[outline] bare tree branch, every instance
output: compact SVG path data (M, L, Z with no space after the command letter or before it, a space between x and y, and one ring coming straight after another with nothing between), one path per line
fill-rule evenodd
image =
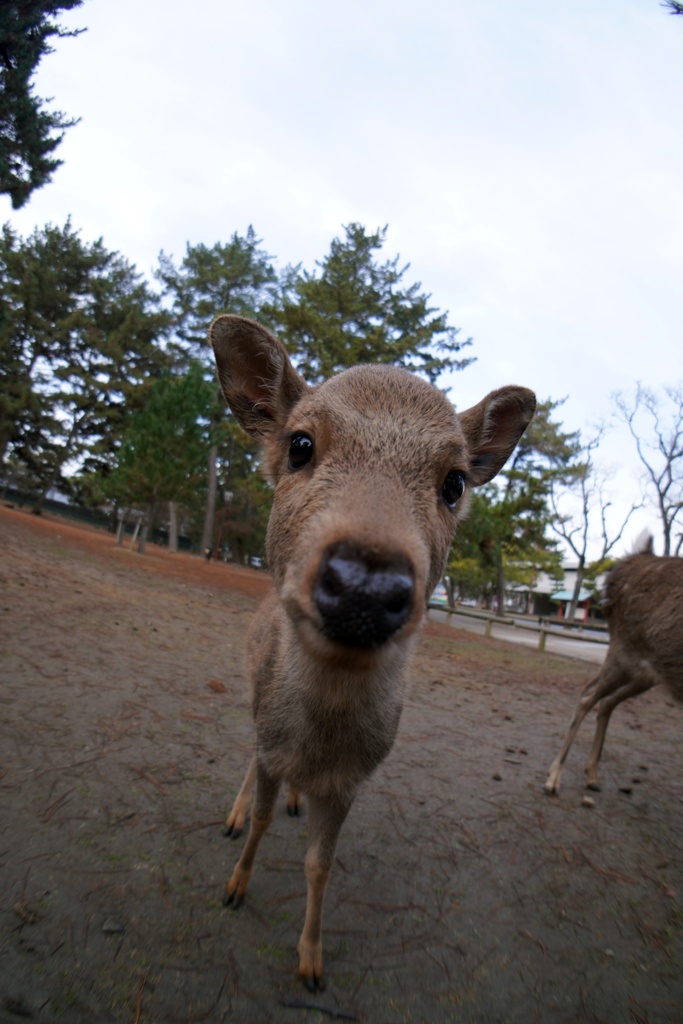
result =
M637 454L645 471L646 489L652 503L657 509L661 523L664 543L664 554L669 555L672 549L674 525L683 508L683 385L663 388L664 398L638 382L634 394L629 397L620 392L613 394L617 417L627 426L635 442ZM678 543L676 553L682 548Z
M574 591L567 618L574 618L582 585L588 570L587 559L590 529L596 513L600 514L601 546L599 558L594 562L602 562L622 536L633 512L642 507L642 503L631 507L617 532L612 537L607 522L607 511L612 505L606 494L607 474L596 467L593 455L602 441L606 428L604 424L600 424L593 435L579 447L582 460L573 470L573 482L556 481L550 493L550 501L554 516L551 526L555 533L564 540L578 560ZM563 513L559 505L571 496L578 500L578 510L572 515Z

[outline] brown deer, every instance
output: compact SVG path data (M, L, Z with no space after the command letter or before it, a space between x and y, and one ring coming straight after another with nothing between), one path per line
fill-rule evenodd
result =
M606 659L600 672L584 688L560 751L550 769L545 788L547 794L556 794L559 790L564 762L578 730L587 713L598 703L596 729L587 764L586 786L598 791L598 767L609 720L613 710L622 702L662 683L676 700L683 701L683 559L675 557L658 557L653 554L651 536L646 535L637 542L635 551L620 562L609 574L604 589L603 609L608 623L610 640Z
M322 929L323 902L339 832L358 789L392 748L402 710L408 662L430 593L440 579L453 534L467 507L467 488L489 482L506 462L534 413L534 393L514 385L496 390L460 416L440 390L409 372L391 365L355 366L312 388L294 370L284 346L259 323L227 314L216 319L209 330L223 394L238 423L263 443L266 469L275 488L265 547L275 589L260 607L247 639L255 736L255 754L226 823L226 835L240 835L256 788L247 841L225 889L224 902L238 908L244 898L259 843L271 820L281 782L290 784L289 811L298 813L300 791L308 797L309 823L305 870L308 888L305 921L298 947L299 973L312 991L323 986Z

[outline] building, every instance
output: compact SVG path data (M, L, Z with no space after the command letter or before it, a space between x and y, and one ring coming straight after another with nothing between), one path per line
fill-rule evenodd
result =
M559 581L542 571L531 588L517 587L514 592L522 598L526 597L526 611L535 616L566 618L573 596L578 570L578 566L563 566L563 579ZM580 590L575 620L588 621L589 615L600 614L592 597L592 592L583 586ZM603 582L598 577L598 586Z

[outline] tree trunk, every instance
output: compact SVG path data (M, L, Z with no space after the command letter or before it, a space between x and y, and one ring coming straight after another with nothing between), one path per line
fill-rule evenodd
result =
M133 529L131 540L131 550L133 550L135 546L142 522L142 516L138 515L136 518Z
M9 444L10 437L9 432L3 430L0 434L0 465L4 464L6 452Z
M142 555L145 553L147 539L149 526L149 522L146 515L142 522L139 536L138 549L138 553Z
M117 546L122 546L125 529L125 514L124 510L119 508L118 511L118 524L116 534L116 542Z
M176 501L169 501L169 531L168 548L170 553L178 553L178 528L177 505Z
M497 565L497 586L496 590L497 598L497 605L496 614L503 617L505 609L505 575L502 554L502 552L498 552L496 557Z
M55 468L48 482L43 488L36 501L32 509L32 514L38 516L42 514L43 507L49 491L54 485L57 479L61 466L59 463Z
M143 518L138 547L138 554L145 554L146 543L154 520L155 503L150 503Z
M217 486L217 473L216 469L217 457L217 445L211 445L209 453L208 472L208 490L201 544L201 549L202 553L213 550L213 533Z
M664 546L663 555L668 557L671 553L671 534L673 522L670 522L664 504L662 496L660 494L659 501L659 511L662 522Z
M579 595L585 576L585 559L582 555L579 561L572 599L569 606L566 617L569 622L574 621L579 600Z

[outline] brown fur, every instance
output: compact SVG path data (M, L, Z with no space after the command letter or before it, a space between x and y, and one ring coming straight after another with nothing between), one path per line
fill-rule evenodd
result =
M459 417L443 393L405 370L386 365L354 367L311 389L294 370L283 346L260 325L242 318L222 315L213 323L210 334L225 399L242 426L263 442L267 470L276 490L267 536L267 556L276 591L261 606L247 640L256 740L254 758L225 826L228 834L240 834L248 814L254 785L255 799L246 846L226 887L226 902L238 907L245 893L258 844L270 821L281 781L290 783L289 811L298 814L302 790L309 800L309 838L305 864L308 887L306 919L298 947L300 973L311 989L322 984L322 903L339 832L359 786L391 750L400 719L409 657L430 595L441 576L452 537L467 507L466 493L453 508L441 497L444 480L452 470L461 473L468 487L489 481L505 463L534 412L533 393L517 386L499 389ZM303 431L315 445L313 460L297 469L290 466L292 435ZM369 626L355 609L368 606Z
M606 582L603 608L609 625L610 642L605 662L600 672L586 686L577 705L560 752L551 767L545 786L547 794L558 793L565 758L584 717L599 702L595 734L587 765L586 786L598 790L598 766L611 713L622 701L662 684L676 700L683 702L683 559L672 557L656 557L651 552L651 538L647 551L628 556L613 569Z

